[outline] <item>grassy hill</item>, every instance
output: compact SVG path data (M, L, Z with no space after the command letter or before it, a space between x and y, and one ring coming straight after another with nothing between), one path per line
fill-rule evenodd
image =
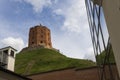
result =
M113 50L111 48L110 52L111 51L109 54L109 56L106 61L106 64L111 63L115 63L115 60ZM97 58L98 58L98 62L99 64L103 64L104 63L105 55L106 57L106 52L104 51L100 54L99 54Z
M42 48L43 49L39 49L30 51L25 51L16 55L15 71L15 72L19 74L26 75L37 73L49 71L61 69L66 68L72 67L81 68L93 66L95 65L95 63L89 60L77 59L75 59L69 58L65 56L54 50Z

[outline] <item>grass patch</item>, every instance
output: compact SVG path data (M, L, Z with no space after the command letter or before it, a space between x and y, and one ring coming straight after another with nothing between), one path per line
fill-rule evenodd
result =
M42 48L44 49L40 49L29 51L25 51L27 52L20 53L16 55L15 70L15 72L19 74L26 75L37 73L49 71L61 69L65 68L74 67L79 68L83 68L93 66L95 65L95 63L89 60L77 59L69 58L56 51L49 49Z

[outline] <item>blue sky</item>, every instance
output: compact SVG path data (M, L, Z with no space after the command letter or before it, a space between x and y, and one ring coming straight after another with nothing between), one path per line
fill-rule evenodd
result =
M51 28L52 43L53 47L58 49L65 55L69 57L78 58L84 59L82 58L94 60L94 56L92 46L89 30L86 11L85 7L84 0L0 0L0 45L1 43L0 47L11 46L15 48L19 51L24 47L26 47L28 43L28 36L29 28L34 26L37 25L41 24L47 26L50 30Z

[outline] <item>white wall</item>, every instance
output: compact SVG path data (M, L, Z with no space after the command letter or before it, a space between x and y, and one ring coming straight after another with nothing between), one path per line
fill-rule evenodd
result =
M103 4L102 4L104 12L105 17L107 24L108 29L111 40L112 45L113 49L116 62L119 73L119 78L120 76L120 0L103 0Z
M5 47L7 48L0 49L0 51L4 52L2 51L7 50L8 50L8 54L6 60L6 62L7 66L5 68L11 71L14 71L15 61L16 52L13 48L9 47ZM11 54L11 50L14 51L14 56L9 55ZM4 54L4 53L3 52L3 54ZM2 57L3 57L3 56L2 55Z
M14 71L15 59L13 57L9 56L8 58L8 62L7 69L13 71Z

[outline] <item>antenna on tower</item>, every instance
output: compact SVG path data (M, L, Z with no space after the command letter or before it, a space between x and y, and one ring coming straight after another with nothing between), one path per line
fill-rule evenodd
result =
M41 24L40 22L40 26L43 26Z

